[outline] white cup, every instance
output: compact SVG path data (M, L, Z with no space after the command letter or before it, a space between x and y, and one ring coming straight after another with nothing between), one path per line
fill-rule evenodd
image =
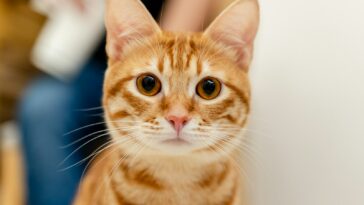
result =
M104 9L103 0L89 0L85 5L85 9L82 11L73 5L71 1L65 1L58 5L55 9L45 12L49 17L34 46L31 59L35 66L44 71L60 79L67 80L73 77L80 70L87 59L88 59L99 43L103 35L104 29L103 17ZM37 5L36 3L32 5Z

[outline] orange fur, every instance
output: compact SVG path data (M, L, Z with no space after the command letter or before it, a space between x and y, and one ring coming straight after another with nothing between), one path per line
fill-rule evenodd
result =
M231 6L203 33L170 33L161 31L137 0L107 0L106 22L108 33L108 44L109 66L105 78L103 104L105 111L105 117L112 139L112 146L107 147L93 164L81 185L74 205L92 204L109 205L155 204L182 205L200 204L207 205L244 204L244 182L238 162L244 137L244 130L250 108L250 90L247 72L252 54L253 40L257 29L258 19L257 3L253 1L238 1ZM189 144L165 144L163 140L169 139L175 133L164 117L170 113L184 113L190 120L183 130L182 135ZM217 78L222 83L222 90L215 99L205 100L196 95L196 84L207 75ZM162 87L161 92L154 96L145 96L136 89L136 78L144 73L152 73L161 80ZM242 22L241 30L228 22L235 22L243 16L248 20ZM137 12L134 19L126 18L128 12ZM116 9L121 9L122 16L115 15ZM133 30L127 31L129 25L134 25ZM237 47L232 46L235 39ZM235 12L240 9L244 14ZM251 12L245 8L257 10Z

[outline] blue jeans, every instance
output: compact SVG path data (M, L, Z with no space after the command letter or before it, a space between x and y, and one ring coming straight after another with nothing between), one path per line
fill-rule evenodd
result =
M41 77L31 84L25 93L19 107L18 118L21 131L26 173L27 204L32 205L64 205L71 204L83 171L87 162L68 168L88 156L101 144L105 142L105 138L98 139L93 141L71 155L70 154L83 144L97 135L88 137L87 139L68 147L61 147L73 142L90 133L104 129L102 122L102 109L82 110L84 109L101 106L101 98L103 77L106 64L95 61L96 62L89 62L77 77L71 82L65 83L48 76ZM98 123L97 125L88 127L71 133L66 135L65 134L70 131L93 123Z

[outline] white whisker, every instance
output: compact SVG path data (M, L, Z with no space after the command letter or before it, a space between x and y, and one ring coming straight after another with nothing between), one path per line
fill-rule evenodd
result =
M101 106L97 107L93 107L81 109L77 109L74 111L90 111L103 109L103 107Z
M90 165L99 154L112 147L115 146L112 151L111 151L108 153L102 158L97 162L92 165L95 166L103 160L107 158L109 156L116 151L120 149L120 148L115 145L123 144L129 141L131 141L131 139L127 138L126 139L120 140L114 141L116 142L111 141L111 143L97 152L98 153L94 154L92 158L88 163L84 169L84 170L81 176L81 178L82 180L85 174L85 173Z
M95 137L84 143L76 149L71 152L59 165L59 166L63 164L75 153L83 147L92 142L93 141L97 140L95 139L100 139L101 137L109 135L109 133L110 132L99 135L96 137ZM110 131L111 132L118 131L120 130L112 130L114 131Z

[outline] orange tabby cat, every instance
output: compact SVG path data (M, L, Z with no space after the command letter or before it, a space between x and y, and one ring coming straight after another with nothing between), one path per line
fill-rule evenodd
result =
M161 30L142 4L136 0L106 0L107 52L110 59L105 79L103 103L106 121L113 141L94 163L81 185L74 205L207 205L244 204L244 183L237 163L244 137L244 132L250 105L250 90L247 72L252 57L253 43L257 30L259 18L258 3L253 0L237 1L225 10L209 27L204 33L168 33Z

